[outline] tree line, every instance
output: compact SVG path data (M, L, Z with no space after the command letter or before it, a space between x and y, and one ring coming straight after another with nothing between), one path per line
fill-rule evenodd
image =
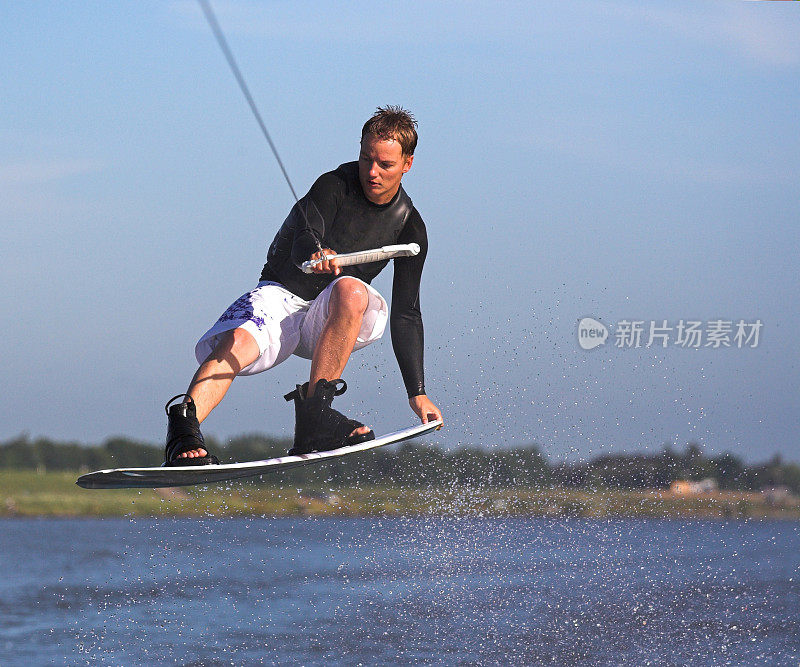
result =
M393 447L376 449L351 457L344 457L320 464L298 468L263 477L262 482L305 485L402 485L419 487L469 485L493 488L551 486L624 489L665 488L678 479L696 480L713 478L722 490L758 490L769 487L784 486L800 496L800 465L783 462L779 455L764 463L747 465L742 459L728 453L713 457L705 456L699 446L690 443L682 452L668 446L653 454L604 454L587 461L550 463L536 444L506 449L469 447L448 451L419 442L407 442ZM89 446L78 443L62 443L43 438L36 439L20 436L0 444L0 469L82 472L108 468L153 466L162 463L163 447L118 437L108 439L100 445ZM210 448L226 462L257 460L286 455L291 441L260 435L245 435L234 438L224 445L211 438L206 439Z

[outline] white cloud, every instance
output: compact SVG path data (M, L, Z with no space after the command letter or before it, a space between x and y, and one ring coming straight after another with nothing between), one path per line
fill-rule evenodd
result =
M449 0L383 5L379 11L371 3L320 3L312 0L266 3L249 0L213 0L212 6L225 34L259 37L277 41L289 39L295 42L319 44L353 43L362 46L380 44L390 50L410 43L433 42L439 45L469 42L531 45L543 40L546 45L559 38L612 41L625 34L637 34L652 26L700 45L723 50L767 66L800 66L800 42L797 38L800 22L795 13L776 6L783 3L745 3L715 2L668 4L611 1L607 2L533 3L516 0L499 3L482 0ZM171 5L171 10L183 24L195 29L207 29L201 9L195 1L179 0ZM375 58L381 51L364 54Z
M798 39L798 26L796 21L789 25L783 21L783 16L776 13L755 15L748 4L742 8L736 7L722 24L720 30L733 44L752 57L767 65L788 66L800 66L800 39Z
M423 1L384 4L378 7L373 3L321 3L316 0L296 0L292 2L258 2L251 0L212 0L211 5L224 34L253 36L279 40L286 39L302 42L326 43L381 44L387 51L402 50L405 43L432 40L449 43L460 43L466 40L521 39L528 40L547 29L548 23L566 21L576 10L562 11L558 5L538 7L524 0L507 0L501 3L478 0L442 0L434 3ZM193 28L207 28L201 8L191 0L178 0L170 7L182 23Z
M657 144L644 147L639 145L627 143L618 136L604 134L599 130L592 132L591 128L561 127L555 124L523 139L523 144L534 149L546 151L566 157L579 163L595 166L602 171L636 172L660 178L694 181L700 183L754 187L777 183L792 185L798 181L793 165L776 166L763 157L752 163L731 160L725 161L687 151L677 153L666 146ZM517 136L515 143L518 147L521 141Z
M18 227L24 219L28 224L33 220L52 220L76 214L83 215L90 206L90 201L71 188L57 187L66 179L94 174L105 168L106 164L98 160L82 159L32 159L0 163L0 200L3 204L0 214L0 227L5 227L3 240L7 242L6 234L11 234L11 227Z
M800 41L797 36L800 25L795 12L788 14L779 3L741 3L721 2L674 6L657 6L650 4L611 2L597 7L624 18L658 27L699 44L726 50L762 65L792 67L800 66Z
M0 186L19 186L34 185L61 180L70 177L98 171L104 167L103 163L95 160L83 159L73 159L59 160L34 160L13 162L0 164Z

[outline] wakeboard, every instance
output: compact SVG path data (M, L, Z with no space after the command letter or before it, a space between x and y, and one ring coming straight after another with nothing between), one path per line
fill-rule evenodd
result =
M125 468L96 471L80 476L75 483L79 486L89 489L153 488L185 486L229 481L242 478L261 475L328 460L396 443L418 437L442 427L441 419L426 423L392 433L370 441L337 449L249 462L213 465L193 466L165 466L146 468Z

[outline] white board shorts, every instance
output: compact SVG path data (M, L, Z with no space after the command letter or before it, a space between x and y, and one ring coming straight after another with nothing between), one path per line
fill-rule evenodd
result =
M222 334L237 328L243 329L252 335L259 347L260 355L255 361L241 370L238 375L254 375L280 364L293 354L311 360L328 316L331 293L334 285L345 276L341 276L335 280L314 300L307 302L277 283L269 281L260 282L256 289L243 295L230 306L196 344L195 353L198 363L203 363L219 343ZM388 306L384 298L371 286L359 280L368 291L369 303L353 350L358 350L382 337L388 318Z

